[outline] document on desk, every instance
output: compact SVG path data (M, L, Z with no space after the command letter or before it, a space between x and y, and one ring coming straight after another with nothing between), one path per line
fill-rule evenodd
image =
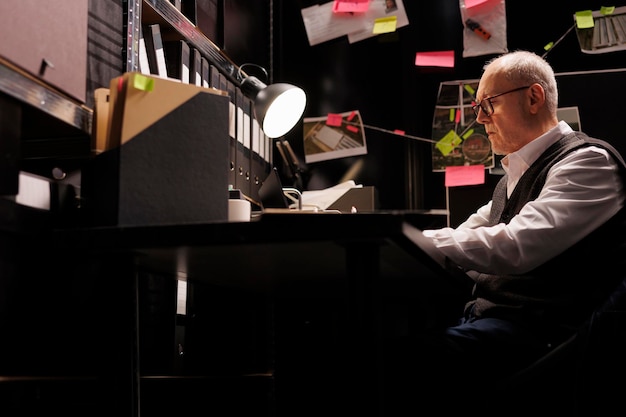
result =
M441 251L439 250L431 239L424 236L422 230L419 229L407 223L405 223L402 228L404 235L424 252L440 266L445 269L445 257Z
M353 188L362 188L362 185L357 185L353 180L349 180L329 188L323 190L305 191L302 194L302 204L303 210L313 210L311 209L325 210L340 198L349 190Z
M51 210L51 181L45 177L26 172L19 172L19 191L15 198L15 202L19 204L44 210Z

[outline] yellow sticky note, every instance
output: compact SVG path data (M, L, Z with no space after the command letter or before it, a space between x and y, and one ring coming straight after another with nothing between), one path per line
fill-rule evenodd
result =
M466 139L474 133L474 129L470 129L463 135L463 139Z
M451 129L443 138L438 141L435 145L440 152L445 156L449 154L452 150L462 142L462 139Z
M154 81L152 78L144 76L139 74L135 74L133 78L133 87L136 89L144 91L152 91L154 87Z
M583 11L579 11L575 13L577 27L580 29L593 28L594 26L594 22L591 10L585 10Z
M389 16L391 17L386 17L375 19L373 30L373 34L379 34L393 32L396 30L397 24L397 16Z
M475 95L475 91L472 86L468 84L464 84L464 88L473 98Z
M600 10L601 14L606 15L614 14L613 13L616 7L612 6L601 6Z

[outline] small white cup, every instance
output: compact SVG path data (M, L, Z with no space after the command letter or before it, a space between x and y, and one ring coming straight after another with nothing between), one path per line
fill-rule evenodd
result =
M229 199L228 206L228 222L249 222L251 219L251 204L249 201L241 199Z

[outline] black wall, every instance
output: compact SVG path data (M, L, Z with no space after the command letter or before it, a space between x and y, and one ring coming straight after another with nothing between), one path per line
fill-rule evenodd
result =
M224 51L239 65L249 62L265 66L271 82L289 82L303 87L309 97L304 117L315 117L359 109L365 124L389 130L400 129L412 136L430 139L433 114L440 82L445 81L479 78L485 61L496 55L487 55L463 58L463 27L458 0L403 0L410 25L398 29L395 33L380 35L350 45L346 36L313 46L309 45L301 13L302 9L325 1L303 0L224 0ZM306 170L305 189L322 189L347 179L377 187L382 209L427 208L446 208L446 195L443 172L432 172L430 143L396 136L373 129L366 129L368 155L304 164L302 145L302 128L301 124L286 136ZM626 72L604 72L608 69L626 69L626 55L624 51L593 55L581 53L575 32L571 31L546 57L558 75L562 107L579 106L582 130L592 135L609 140L621 151L626 151L621 141L626 123L621 116L626 108L622 98L626 96ZM573 14L581 10L598 10L603 4L599 1L570 1L563 5L557 2L530 0L526 2L506 1L508 50L525 49L544 55L544 45L559 40L574 23ZM453 69L415 67L415 52L455 50L455 65ZM464 199L467 211L479 203ZM258 75L254 67L244 67L247 72ZM480 201L489 193L475 192ZM281 160L276 158L275 165L281 170ZM488 178L487 189L495 181Z
M319 2L303 0L275 0L274 5L274 52L273 56L275 81L289 82L302 86L309 96L305 117L313 117L359 109L365 124L391 130L400 129L413 136L430 138L434 106L440 81L480 78L483 63L494 55L463 58L463 28L458 0L403 0L410 24L391 34L381 35L352 44L344 37L313 46L309 45L300 10ZM309 164L309 190L335 185L355 163L363 164L354 181L378 187L382 208L446 208L444 174L432 172L430 159L431 145L366 128L368 155ZM575 75L559 76L562 106L579 106L582 127L587 133L610 140L618 147L626 124L621 116L626 108L622 98L626 96L626 71L610 74ZM598 1L570 1L563 3L532 0L525 2L506 2L508 50L525 49L544 54L544 45L558 40L574 23L573 14L580 10L598 10L603 4ZM626 55L624 51L592 55L582 53L573 30L546 57L557 73L626 68ZM416 51L455 50L455 69L420 68L414 65ZM297 128L286 137L302 158L302 130Z

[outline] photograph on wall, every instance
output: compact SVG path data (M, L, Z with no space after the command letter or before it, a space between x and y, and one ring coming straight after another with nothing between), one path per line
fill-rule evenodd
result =
M489 140L483 126L477 122L472 106L475 102L475 92L478 86L478 80L471 81L450 81L441 83L433 117L432 134L433 143L432 148L432 168L434 172L444 171L449 166L458 166L481 165L491 169L494 165L494 159Z
M410 24L402 0L373 0L367 3L367 10L362 12L333 12L334 7L339 3L333 1L323 2L301 9L301 14L310 47L347 35L349 43L355 43L378 35L373 30L378 19L391 18L395 20L395 28L399 29ZM344 6L354 6L364 2L345 2Z
M562 120L566 122L574 131L582 131L579 113L579 110L577 106L570 107L562 107L557 109L557 116L558 120Z
M304 154L306 163L317 162L327 160L367 154L367 148L362 119L358 110L354 110L348 112L337 114L329 114L328 116L303 119Z
M588 54L600 54L626 50L626 6L614 8L612 7L603 8L593 11L587 10L578 12L573 16L576 23L576 34L581 52Z
M459 0L461 16L465 28L463 31L463 51L462 55L464 58L494 54L500 54L508 52L507 27L506 10L505 0L485 0L481 2L463 0Z

